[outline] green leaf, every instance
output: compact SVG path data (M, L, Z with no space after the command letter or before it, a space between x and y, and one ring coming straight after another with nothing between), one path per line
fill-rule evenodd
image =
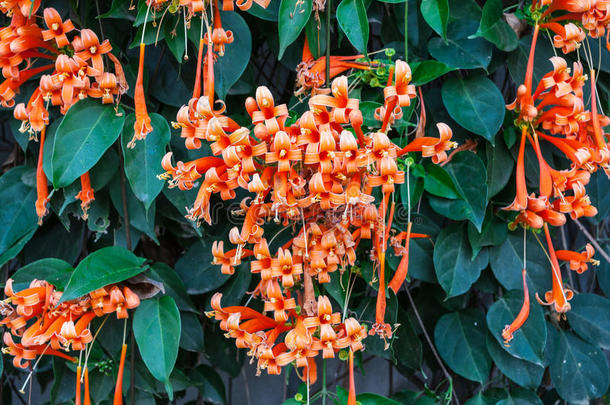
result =
M589 219L595 222L602 221L610 215L610 193L606 192L610 189L610 180L604 171L599 171L599 170L592 174L589 184L587 186L587 191L591 200L591 204L598 209L598 214L594 217Z
M449 19L449 0L422 0L420 8L423 17L430 27L446 41L447 39L447 27Z
M171 296L175 301L178 307L182 311L188 311L198 313L198 311L192 302L186 291L186 287L176 271L166 264L165 263L157 262L152 265L148 275L153 279L157 281L162 282L165 288L165 294Z
M515 49L518 45L518 38L516 34L503 18L503 5L501 0L489 0L485 2L482 11L482 16L480 24L476 33L472 37L483 37L498 47L500 50L509 52Z
M13 290L19 291L29 287L30 282L35 279L40 280L45 280L56 287L59 290L63 290L71 275L74 269L71 265L63 260L54 258L44 258L24 266L17 271L11 278L13 279Z
M528 35L521 38L516 49L510 53L506 61L508 65L509 72L514 82L520 84L524 83L525 75L527 68L527 63L529 56L529 52L531 48L532 35ZM534 58L533 83L538 83L544 75L553 69L550 58L554 56L554 49L550 41L538 40L536 46L536 50Z
M566 314L570 325L577 334L587 341L606 350L610 349L610 312L610 300L601 296L594 294L586 294L578 294L570 301L571 305L571 310Z
M281 0L278 19L279 49L278 60L282 58L287 47L295 41L305 26L311 15L313 4L312 0Z
M562 331L554 331L554 349L549 368L552 383L560 396L565 400L571 403L590 404L591 400L600 397L606 393L609 379L608 366L605 354L599 349L583 341L571 333Z
M487 68L491 60L493 46L484 39L452 38L448 38L445 43L441 38L435 37L430 40L428 44L428 48L431 55L436 59L455 69L468 69Z
M224 56L218 58L214 64L215 86L215 90L220 99L224 99L233 85L239 80L249 63L252 49L252 39L249 27L241 16L236 12L221 12L222 25L224 29L233 31L234 40L232 44L227 44Z
M505 376L519 385L526 388L536 389L540 385L544 372L545 368L541 366L512 356L492 337L488 334L487 343L487 349L494 363Z
M36 194L36 189L25 183L24 179L35 176L35 171L24 166L18 166L8 171L0 177L0 218L0 251L2 264L11 259L15 256L33 235L37 228L37 223L38 219L35 208Z
M412 83L417 86L423 85L440 77L447 73L455 70L454 68L449 66L444 63L434 60L423 60L425 61L409 63L412 70Z
M511 290L505 296L495 302L489 309L487 313L487 324L490 331L498 343L502 345L504 349L514 357L534 363L540 366L545 366L544 359L544 353L547 337L543 310L540 306L533 303L530 307L529 317L522 327L514 333L514 338L510 341L508 345L504 345L504 340L501 335L505 326L511 324L520 312L523 301L523 291Z
M204 401L215 403L226 404L225 391L225 387L223 381L214 368L207 365L201 364L194 369L190 376L191 380L194 382L202 395Z
M172 387L169 383L169 378L177 358L181 329L180 313L173 299L169 296L164 296L143 301L135 312L133 322L133 331L142 359L153 376L158 380L164 383L170 400L174 400Z
M472 253L465 230L466 227L455 224L441 230L434 247L434 265L437 277L441 286L446 292L448 298L463 294L468 291L473 283L478 279L483 268L487 267L488 259L488 253L484 249L473 262Z
M449 163L444 167L451 178L459 195L464 201L466 210L464 214L475 226L479 232L485 216L485 212L487 204L487 186L486 179L487 175L485 167L480 159L475 153L468 151L458 152Z
M187 312L181 312L181 326L180 347L188 351L195 352L204 352L204 340L202 326L199 319L195 314Z
M147 211L142 201L137 199L132 190L130 184L125 185L127 208L130 225L149 236L155 243L159 244L156 233L154 223L156 212L156 205L153 203ZM116 176L110 184L110 194L112 202L119 215L124 218L122 197L120 179ZM138 241L134 238L131 243L135 247Z
M442 97L444 105L452 118L464 128L494 143L494 139L504 120L505 106L502 94L493 82L486 77L481 75L465 77L452 77L444 83L442 89Z
M135 120L135 114L132 113L127 117L125 127L122 133L121 142L123 150L125 165L125 173L128 180L135 195L144 205L147 210L163 188L164 182L156 177L163 172L160 162L165 154L165 148L170 139L170 131L168 123L161 115L153 113L150 116L153 130L145 139L137 141L134 148L128 148L127 145L132 139L133 135L133 127Z
M350 42L360 54L367 54L367 46L369 35L369 24L366 9L362 0L342 0L336 11L336 15L338 23Z
M226 283L230 276L222 274L220 270L220 266L212 264L213 257L211 253L211 247L204 239L200 239L189 247L188 251L179 259L175 266L175 270L184 282L189 294L202 294L216 289Z
M491 248L490 255L490 263L493 273L503 287L509 290L518 290L522 289L522 277L521 270L524 266L523 259L523 231L521 230L509 234L507 238L501 245ZM542 295L551 288L550 271L550 265L544 253L533 235L530 232L527 236L526 248L527 258L527 279L529 290L533 292L538 292Z
M491 210L487 210L480 234L472 223L468 223L468 239L473 251L473 257L477 255L483 247L501 245L507 237L508 233L508 229L505 223L498 219L498 217L492 214Z
M266 8L262 7L255 2L252 3L252 7L246 11L247 12L261 19L269 21L277 22L280 4L280 0L271 0Z
M443 315L436 324L434 332L435 345L440 355L450 368L458 374L470 380L484 383L488 378L491 367L491 360L486 349L486 338L485 321L483 313L477 310L470 309L463 312L454 312Z
M312 56L316 59L324 55L326 48L326 26L321 24L314 18L312 19L310 18L306 25L305 30L308 43Z
M459 198L457 189L451 177L444 168L434 164L428 164L426 167L426 174L424 178L424 189L429 193L441 197L451 199L455 199Z
M510 391L507 398L505 398L497 402L496 405L542 405L542 402L540 398L536 393L528 390L517 388Z
M488 199L490 199L500 192L507 184L513 172L515 162L507 148L503 137L496 137L495 147L488 143L486 144L487 170Z
M371 393L363 393L357 395L357 401L362 405L400 405L400 403L391 399L382 396L377 394Z
M235 273L227 283L223 285L220 291L223 295L222 299L222 303L224 306L235 305L240 305L248 289L253 274L250 272L249 263L243 263L243 264L235 268ZM215 266L218 270L219 272L218 266Z
M72 274L61 297L60 302L68 301L82 296L107 285L123 281L140 273L147 269L143 264L145 259L137 257L132 252L120 247L112 246L100 249L92 253L80 262Z
M54 188L61 188L69 185L94 166L104 153L120 135L125 119L122 109L119 110L120 116L116 113L113 105L103 105L98 100L86 99L76 103L68 111L57 128L51 153L52 169L51 177Z

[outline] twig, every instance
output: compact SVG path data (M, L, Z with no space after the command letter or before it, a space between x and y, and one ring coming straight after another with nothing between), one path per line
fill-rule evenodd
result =
M607 252L604 251L597 241L579 221L578 219L573 219L574 222L584 234L587 238L593 245L603 258L609 263L610 263L610 257Z
M418 310L417 309L411 294L409 290L405 284L405 290L407 294L410 303L413 309L418 322L422 330L428 344L445 377L449 382L452 386L452 378L448 371L445 367L436 349L433 344L429 335L426 330ZM461 404L460 403L456 393L452 387L452 395L457 405Z

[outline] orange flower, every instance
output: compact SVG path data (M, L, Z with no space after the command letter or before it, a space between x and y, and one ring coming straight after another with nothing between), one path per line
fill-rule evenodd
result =
M81 191L77 194L75 198L81 201L81 206L83 213L82 218L86 220L88 216L87 212L92 201L95 200L94 195L94 191L90 183L89 172L85 172L80 178L81 184Z
M49 41L54 38L58 47L61 48L70 44L65 34L74 30L74 26L69 18L64 22L62 22L60 15L54 8L50 7L44 9L44 19L46 24L49 29L41 31L42 36L45 41Z
M586 247L584 252L580 253L572 251L566 250L558 250L556 253L558 259L569 262L570 269L575 271L580 274L584 272L588 269L588 263L591 263L596 266L601 262L592 258L595 253L595 250L591 244L587 243Z
M146 104L143 82L144 71L145 43L140 44L139 64L135 90L134 94L135 110L134 136L127 146L134 149L136 141L144 139L148 133L152 132L151 120L148 114Z
M47 204L49 199L48 194L47 178L43 170L43 156L46 127L43 127L41 132L40 141L39 154L36 173L37 195L37 199L35 205L38 218L38 224L42 225L42 218L48 213Z
M568 301L573 297L573 292L568 289L564 289L561 273L561 271L548 229L548 225L545 222L544 227L552 269L552 290L545 293L545 301L539 298L538 294L536 292L536 298L539 303L543 305L554 305L554 309L559 313L564 313L570 310L571 306Z
M120 361L119 366L115 388L113 400L113 405L123 405L122 389L123 375L125 366L125 362L127 349L127 346L124 342L121 349Z
M513 335L525 322L529 316L530 304L529 292L526 277L527 273L525 267L522 271L522 275L524 296L524 301L521 309L515 320L509 325L506 325L502 332L502 336L505 342L504 343L507 347L509 342L513 339Z

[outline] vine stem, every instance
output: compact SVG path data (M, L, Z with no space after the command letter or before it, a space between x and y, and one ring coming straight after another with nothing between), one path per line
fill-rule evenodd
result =
M418 322L422 330L428 344L445 377L449 382L452 386L452 378L448 371L444 365L436 349L433 344L429 335L426 330L421 317L417 309L409 289L405 285L405 290L410 303L413 309ZM456 404L461 405L456 394L452 387L451 392Z
M578 227L585 235L589 241L593 244L596 249L597 253L598 251L602 257L609 263L610 263L610 257L607 252L605 252L594 237L590 234L588 230L582 225L578 219L573 219L574 222Z
M405 53L404 57L406 62L408 63L408 0L406 0L404 4L405 4L404 20L404 49Z

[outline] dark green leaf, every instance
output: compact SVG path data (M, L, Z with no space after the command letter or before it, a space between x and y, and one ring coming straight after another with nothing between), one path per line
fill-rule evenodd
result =
M24 178L36 175L34 171L23 166L19 166L8 171L0 177L0 211L0 250L1 258L0 262L3 264L15 256L33 235L37 228L37 216L35 208L36 194L36 189L23 182Z
M224 383L216 371L211 367L203 364L196 367L191 374L191 379L196 385L202 395L204 400L214 403L226 404L225 391Z
M464 227L456 224L442 230L437 238L434 249L434 266L439 283L446 292L448 298L463 294L468 291L473 283L478 279L483 268L487 267L488 259L488 253L484 249L473 262L472 257L472 253Z
M182 280L179 276L177 272L165 263L157 262L152 265L148 275L153 279L157 281L162 282L165 288L165 294L173 297L179 309L183 311L189 311L197 313L198 312L187 293L186 288Z
M412 83L417 86L420 86L436 79L456 69L452 67L448 66L444 63L434 60L427 60L423 61L410 63L412 71Z
M133 332L142 358L148 369L155 378L164 383L170 399L173 400L173 391L169 382L169 378L177 358L181 329L180 313L173 299L169 296L164 296L143 301L135 312L133 323Z
M100 249L92 253L80 262L73 272L62 296L60 302L68 301L80 297L104 286L122 281L134 276L147 269L143 265L145 259L137 257L131 252L123 248L113 246Z
M511 324L520 312L523 301L523 291L512 290L503 297L495 302L489 309L487 313L487 324L490 331L498 343L503 345L504 350L505 350L514 357L534 363L540 366L544 366L544 351L547 338L547 334L545 325L544 314L541 307L532 303L530 307L529 317L522 327L514 333L514 337L506 346L502 337L502 332L505 326Z
M132 190L137 198L144 203L145 208L148 209L156 197L163 188L163 181L157 178L157 175L163 172L160 162L165 154L165 148L170 139L170 131L168 123L161 115L152 113L150 115L153 131L144 139L136 142L134 148L128 148L127 145L132 139L133 135L133 125L135 121L135 114L131 114L127 117L125 127L122 133L121 141L124 155L125 167L125 173L130 184Z
M535 364L512 356L492 337L488 334L487 343L487 349L494 363L504 375L519 385L526 388L536 389L540 385L545 368Z
M246 294L252 278L252 273L250 272L249 263L245 263L235 268L235 273L227 283L223 285L220 291L223 295L222 300L223 306L236 305L240 305ZM218 266L214 266L219 270Z
M156 205L153 203L147 211L142 202L136 198L128 182L125 186L126 192L126 199L129 216L130 225L149 236L154 241L158 244L154 221L156 213ZM123 210L123 204L120 180L117 176L110 184L110 194L113 205L121 217L124 217ZM138 240L132 239L132 243L134 247Z
M496 137L495 147L488 143L486 144L487 166L488 199L490 199L500 192L507 184L513 172L513 169L515 162L506 147L503 137Z
M532 35L528 35L521 38L517 48L509 54L507 60L509 72L514 82L520 84L524 82L525 75L532 39ZM552 45L549 41L539 40L536 45L536 50L534 60L533 79L533 83L538 83L544 75L553 69L550 58L554 56L554 50ZM542 33L539 39L543 38Z
M29 287L29 283L35 279L40 280L45 280L56 287L59 290L63 290L71 275L74 269L71 265L63 260L54 258L44 258L24 266L17 271L11 278L13 279L13 290L19 291Z
M501 0L487 0L483 7L481 21L475 37L483 37L494 44L501 50L508 52L514 50L518 45L518 39L516 34L503 18L503 5Z
M495 276L504 288L518 290L522 289L522 277L521 270L523 266L523 231L521 230L509 234L507 238L501 245L491 248L490 261L491 267ZM527 277L529 289L532 293L537 292L542 295L551 288L550 271L550 265L545 255L533 235L530 232L527 236L526 248L527 252Z
M62 120L55 134L54 141L51 153L52 167L51 175L53 184L56 188L64 187L70 184L95 165L95 164L120 135L125 119L122 109L117 113L112 105L103 105L98 100L86 99L78 102L70 108Z
M202 326L199 319L195 314L187 312L181 312L181 326L180 347L188 351L195 352L204 352L204 342Z
M609 379L608 366L605 354L599 349L583 341L571 333L562 331L554 331L555 338L554 349L550 364L550 374L554 387L562 398L571 403L591 403L591 400L600 397L606 393Z
M475 226L480 231L484 219L487 202L487 188L486 179L487 175L485 167L479 157L471 151L458 152L449 163L445 167L447 172L451 178L460 197L465 203L466 208L465 215Z
M189 294L202 294L216 289L224 284L230 277L221 273L220 266L212 264L213 257L211 253L211 246L201 238L191 246L186 253L178 261L175 266L175 270L184 282Z
M280 4L280 0L271 0L265 9L255 2L252 3L252 7L246 11L259 18L264 20L277 22Z
M445 41L447 38L447 27L449 19L449 0L422 0L420 8L423 17L430 27L433 28Z
M339 25L351 43L359 53L366 54L369 35L369 24L366 9L362 0L342 0L336 11L336 17Z
M443 315L436 324L434 332L434 341L440 355L450 368L458 374L468 379L482 383L487 380L491 366L491 360L486 349L486 340L485 319L483 314L477 310L470 309L460 313L456 312Z
M234 40L232 44L227 44L224 56L218 58L214 65L215 85L215 89L220 99L224 99L233 85L235 84L242 75L249 62L252 49L252 40L250 30L243 18L237 12L221 12L222 23L224 29L233 31Z
M371 393L361 393L363 394L358 394L356 398L358 402L362 405L400 405L400 403L391 399L382 396L377 394Z
M459 198L458 192L456 186L446 170L438 165L432 164L426 165L426 175L424 178L424 189L431 194L441 197L451 199L455 199Z
M497 402L496 405L542 405L542 402L539 397L536 393L528 390L522 389L517 388L510 391L508 397Z
M453 77L444 83L442 89L442 96L443 102L451 117L466 129L485 138L493 143L496 134L503 123L505 111L505 104L502 94L493 82L481 74L464 78L460 77Z
M312 0L281 0L278 19L279 45L279 49L278 60L282 58L287 47L295 41L305 26L311 15L313 4Z
M474 69L481 68L486 69L491 60L492 50L493 46L484 39L452 38L448 38L445 43L441 38L435 37L429 41L428 46L430 54L436 59L455 69Z
M473 251L473 257L477 255L483 247L500 245L507 238L508 232L508 226L491 213L488 209L480 234L472 223L468 223L468 238Z
M571 310L566 314L570 325L578 335L589 342L606 350L610 349L610 300L601 296L594 294L577 294L571 301Z

